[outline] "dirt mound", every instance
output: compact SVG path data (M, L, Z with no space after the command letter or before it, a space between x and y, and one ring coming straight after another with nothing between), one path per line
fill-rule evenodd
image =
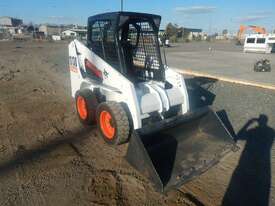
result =
M0 69L0 81L10 81L14 79L16 74L21 72L19 71L21 70L15 70L17 71L11 70L7 70L6 71L5 66L1 66Z
M70 88L69 73L67 69L67 44L21 42L17 43L1 43L0 55L7 58L1 58L0 63L0 122L0 205L147 205L179 205L175 201L155 192L149 182L129 166L123 157L127 149L127 145L119 147L110 147L99 137L93 128L84 128L80 125L74 110L74 103L70 96ZM13 54L16 47L16 55Z
M94 128L85 128L80 125L74 109L75 104L70 95L70 78L67 66L67 44L63 43L29 42L1 42L0 51L0 179L0 205L125 205L191 205L221 205L224 195L232 183L231 176L238 176L234 172L242 155L241 150L232 155L227 156L222 162L198 178L186 184L179 190L174 190L165 195L155 192L151 184L128 164L124 158L128 144L117 147L110 147L99 136ZM213 94L197 85L196 89L188 82L189 91L196 95L191 97L191 105L212 104L215 99L214 110L226 109L230 114L229 118L234 123L233 128L237 131L251 118L257 116L260 111L270 115L270 124L274 124L274 111L272 110L275 99L274 93L247 87L241 87L215 82L215 86L211 87ZM274 176L271 175L272 183L270 190L270 197L274 199ZM274 163L275 156L272 152L271 162ZM246 97L239 101L242 96ZM241 148L245 145L240 143Z

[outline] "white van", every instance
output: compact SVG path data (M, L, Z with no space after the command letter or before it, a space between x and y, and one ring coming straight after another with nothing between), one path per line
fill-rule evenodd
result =
M275 34L270 35L262 34L254 34L246 36L246 37L244 45L244 52L253 52L270 53L275 51Z

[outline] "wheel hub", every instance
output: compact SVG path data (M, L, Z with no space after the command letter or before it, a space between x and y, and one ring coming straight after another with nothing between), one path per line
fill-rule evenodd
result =
M77 110L81 119L85 120L86 119L88 115L87 106L85 100L82 96L78 96L77 101Z
M113 139L115 134L115 129L113 123L112 117L110 113L107 111L102 111L100 114L100 126L103 133L108 139Z

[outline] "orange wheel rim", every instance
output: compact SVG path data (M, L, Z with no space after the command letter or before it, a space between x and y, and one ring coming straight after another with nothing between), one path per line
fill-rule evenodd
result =
M102 111L100 114L100 126L103 133L109 140L110 138L110 140L114 138L115 132L115 128L113 126L112 121L112 117L110 113L106 111Z
M84 120L86 119L88 115L87 108L85 100L82 96L78 96L77 101L77 108L80 118Z

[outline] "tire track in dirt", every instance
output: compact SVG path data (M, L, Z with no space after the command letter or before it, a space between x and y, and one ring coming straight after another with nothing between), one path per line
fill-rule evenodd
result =
M97 169L93 167L90 163L85 160L85 158L84 154L82 154L80 150L75 144L71 143L70 145L81 159L81 160L86 167L96 176L98 176L99 173L100 175L101 176L110 175L114 178L116 182L115 181L116 188L116 192L115 197L116 195L115 202L116 200L116 205L120 206L124 206L127 205L124 201L122 189L122 180L119 176L123 174L120 172L118 172L114 170L106 169ZM94 203L101 205L106 205L98 201L94 201ZM125 173L122 175L130 175L129 173Z
M16 170L12 171L14 178L15 176L15 181L14 185L18 190L18 194L16 195L20 198L17 200L17 204L28 205L41 205L39 204L45 205L46 202L44 197L43 194L39 194L39 197L35 198L32 198L32 200L37 200L35 201L28 201L28 203L26 203L26 201L30 195L34 195L33 194L27 193L25 192L24 185L24 177L26 173L27 172L22 163L23 159L22 158L22 153L24 153L26 149L23 145L17 145L15 141L15 139L11 138L10 131L12 127L12 125L16 123L16 120L14 114L13 115L11 111L10 114L10 119L11 119L7 125L6 129L6 133L8 136L8 147L11 154L11 156L13 156L18 159L18 161L16 165L15 163ZM12 200L6 200L9 202Z
M38 190L31 185L28 190L28 180L26 183L26 179L33 175L37 175L37 172L33 172L33 164L37 164L40 158L45 159L46 157L47 167L53 167L52 163L59 165L61 158L56 159L52 159L48 157L47 153L53 151L57 149L59 150L65 147L66 149L66 145L61 146L66 139L65 137L62 141L62 137L56 138L59 142L52 143L54 147L49 150L41 148L35 148L31 150L24 148L24 146L19 147L16 151L14 163L7 170L10 174L15 172L16 178L16 186L18 189L18 195L20 196L20 200L17 200L17 205L48 205L46 198L43 193ZM73 158L78 157L72 149L69 155ZM39 176L43 178L44 174L40 172ZM2 165L0 170L3 175L3 167ZM65 150L63 149L63 154Z
M0 145L5 145L3 160L0 164L0 205L94 205L195 205L179 192L175 193L177 200L172 199L168 196L156 193L151 184L124 160L124 156L127 146L111 147L98 137L93 129L87 132L79 124L74 111L74 104L70 97L69 74L66 67L67 61L67 44L57 44L43 43L43 48L37 43L26 42L21 44L21 49L15 48L14 43L8 44L0 49L0 54L8 57L0 60L0 65L5 65L6 69L19 69L21 73L15 74L15 78L10 81L0 81L0 102L5 102L0 105L0 119L5 118L5 123L0 122L0 135L4 134L4 139L0 138ZM11 54L15 49L17 55ZM8 126L8 131L4 129ZM7 190L1 189L7 187Z

